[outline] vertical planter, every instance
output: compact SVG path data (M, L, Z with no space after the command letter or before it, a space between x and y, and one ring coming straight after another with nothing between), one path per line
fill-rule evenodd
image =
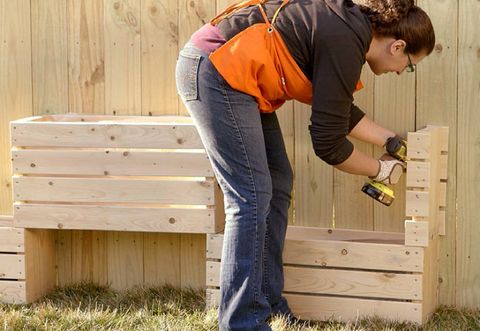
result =
M399 233L313 228L289 226L284 252L285 287L284 292L294 313L303 319L324 320L330 318L346 321L354 321L360 317L376 315L383 318L423 323L435 309L438 302L438 236L445 234L445 207L447 152L448 148L448 128L428 126L424 129L408 134L408 149L405 233ZM219 277L223 234L210 234L207 239L207 301L210 306L217 305L219 298Z

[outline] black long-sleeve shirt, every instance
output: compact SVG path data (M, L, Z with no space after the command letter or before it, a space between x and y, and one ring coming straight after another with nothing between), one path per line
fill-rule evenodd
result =
M324 161L333 165L341 163L347 159L353 151L353 146L346 136L365 114L353 104L353 95L372 37L372 29L368 19L351 0L291 0L281 11L274 24L285 42L286 46L304 74L311 80L313 91L311 123L309 128L315 153ZM242 30L256 23L263 22L263 18L257 6L251 6L237 11L217 24L223 37L228 40ZM282 2L281 0L270 0L263 5L267 15L270 19Z

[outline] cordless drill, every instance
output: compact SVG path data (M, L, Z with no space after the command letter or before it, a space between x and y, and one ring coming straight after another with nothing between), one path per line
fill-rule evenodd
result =
M391 205L395 197L394 192L391 188L384 184L373 180L369 180L362 188L362 191L374 199L387 206ZM407 160L407 145L405 140L398 136L396 136L387 139L385 146L388 154L398 160L404 162Z

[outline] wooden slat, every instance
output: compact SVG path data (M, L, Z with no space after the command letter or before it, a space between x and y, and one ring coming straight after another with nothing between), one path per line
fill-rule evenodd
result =
M399 271L423 272L423 249L415 247L406 247L402 245L394 245L348 242L325 240L317 240L287 239L285 245L283 255L284 263L288 264L346 268ZM221 254L223 235L212 235L207 237L207 258L217 259L221 259Z
M71 278L69 283L88 282L103 285L108 285L107 263L108 259L107 252L107 236L108 232L104 231L70 230L71 236L70 241L71 255L70 253L71 260L68 260L68 266L71 270ZM60 253L57 249L57 254Z
M308 227L298 226L288 226L286 237L289 239L296 239L301 238L307 240L331 240L350 241L361 242L380 243L403 244L404 240L404 233L373 231L351 230L341 229Z
M14 196L16 201L36 201L89 202L135 202L169 204L208 205L214 205L214 180L195 179L189 180L185 178L148 179L144 177L140 179L124 178L70 178L48 177L35 177L15 176L13 180L14 186Z
M29 174L90 175L103 175L158 176L212 176L213 174L209 161L205 153L201 152L181 152L183 153L134 150L107 150L19 150L12 152L13 160L13 169L14 173Z
M364 271L342 270L317 268L285 266L284 271L285 284L284 292L307 294L324 294L348 296L397 299L422 300L422 276L417 274L403 274L387 273ZM216 261L207 261L206 267L207 275L207 286L216 287L220 286L219 278L220 272L220 262Z
M380 300L374 300L336 297L293 294L284 294L294 315L300 318L310 320L324 320L333 319L345 322L356 322L361 318L367 316L376 316L390 320L405 321L411 321L417 323L421 323L422 319L421 315L422 311L421 303L411 302L404 302ZM217 306L219 301L220 293L219 289L207 289L208 306Z
M429 236L431 235L430 226L430 222L424 221L405 220L405 246L419 246L424 247L428 246L429 240Z
M107 262L108 268L107 272L109 280L110 286L114 289L119 291L134 287L143 285L144 273L143 269L144 263L144 246L143 233L135 232L113 232L108 232L108 258Z
M67 54L68 50L67 45L67 6L66 1L46 0L42 1L31 1L31 8L32 42L32 75L33 97L33 114L60 113L68 109L68 58Z
M0 214L12 214L11 173L9 145L9 122L16 119L31 116L33 111L32 106L32 88L31 19L31 11L30 0L20 0L16 1L0 0L0 125Z
M479 48L480 32L478 28L480 13L480 2L475 0L458 1L458 16L459 20L458 29L458 102L457 107L458 124L457 139L458 156L456 160L457 188L457 200L449 200L449 209L456 208L456 255L455 302L458 307L478 307L480 303L480 288L478 284L480 277L480 229L478 220L479 210L479 193L478 167L480 163L480 156L478 150L480 114L480 102L478 90L480 83L480 73Z
M374 230L374 206L375 201L366 194L361 193L361 187L366 183L367 178L363 176L356 176L334 169L334 184L333 188L334 192L335 220L335 228ZM374 117L374 75L368 66L364 66L362 71L361 78L364 88L356 93L354 93L354 102L359 108L363 110L370 119ZM354 139L349 138L358 150L370 156L373 156L373 145ZM346 208L346 201L348 201L348 208Z
M430 162L408 161L407 164L406 182L406 186L412 188L427 188L429 184L430 180Z
M0 227L13 227L13 216L9 215L0 215Z
M413 159L430 159L430 154L431 138L429 133L418 131L420 132L408 132L408 145L407 154L408 158Z
M0 254L0 279L25 279L25 256L22 254Z
M181 274L180 272L181 280L181 287L185 289L191 288L199 290L205 288L206 278L205 270L206 252L206 244L205 235L199 234L181 234L181 257L180 262Z
M295 174L294 188L295 194L295 225L312 226L333 227L333 168L318 158L315 154L312 145L310 134L307 129L310 123L311 107L294 101L295 145L295 160L294 169L296 169Z
M25 281L12 281L0 280L0 302L8 304L26 304L26 286Z
M412 191L408 190L406 193L406 216L420 216L424 217L429 216L433 216L430 209L428 202L431 195L430 192L424 191Z
M163 232L200 233L214 233L218 231L215 225L214 209L151 207L137 207L94 205L83 205L21 204L15 206L15 219L14 223L16 227L27 228L62 229L103 230L126 231Z
M4 228L0 227L0 252L24 252L25 247L24 246L24 229L18 229L9 227Z
M142 27L141 35L142 57L142 114L147 115L151 114L155 115L162 114L178 114L178 94L176 88L174 71L179 49L179 35L178 24L183 22L178 20L178 9L179 3L175 0L144 0L141 5Z
M203 145L193 124L184 123L180 117L177 124L175 118L170 117L172 122L168 123L158 119L158 123L153 123L145 120L139 121L140 117L133 117L127 122L103 119L99 118L96 123L86 115L87 121L83 122L70 121L64 122L47 122L43 121L22 123L11 122L12 146L31 147L37 146L46 147L117 148L143 148L176 149L203 149Z
M92 0L75 1L67 0L68 22L68 54L69 104L68 112L82 113L86 114L90 113L105 114L105 55L104 20L105 14L104 5L104 1Z
M104 30L105 36L105 114L141 114L141 42L140 33L141 29L140 4L140 0L104 0L105 12Z
M162 233L144 233L144 259L143 263L144 273L144 286L157 286L165 284L170 284L179 288L181 287L180 250L180 234Z

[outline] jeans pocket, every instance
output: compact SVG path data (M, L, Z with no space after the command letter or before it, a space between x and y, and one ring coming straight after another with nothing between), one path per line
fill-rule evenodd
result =
M186 101L190 101L198 99L198 72L199 64L201 59L201 55L197 55L189 54L184 52L180 52L176 68L176 80L177 88L178 92L182 98Z

